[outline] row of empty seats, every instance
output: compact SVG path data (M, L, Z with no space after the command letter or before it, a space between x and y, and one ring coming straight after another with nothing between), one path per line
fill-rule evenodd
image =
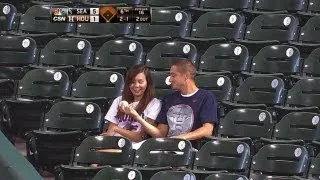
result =
M98 172L94 177L92 180L112 180L115 178L121 179L138 180L142 180L143 178L141 173L139 170L132 168L124 168L106 167ZM160 180L164 179L169 180L197 180L196 176L192 172L184 171L168 170L164 170L166 171L160 171L154 174L150 179L151 180ZM205 178L204 180L227 180L231 178L236 179L248 180L249 179L245 176L231 173L227 173L221 172L223 173L218 173L212 174ZM294 177L286 177L293 180L296 178ZM299 178L302 179L304 178Z
M319 175L320 156L309 157L307 148L303 145L287 144L281 143L263 145L255 154L250 150L250 146L245 141L234 139L217 139L206 142L197 152L193 149L190 142L185 140L168 138L147 139L137 150L133 150L131 143L128 139L119 137L101 136L90 136L83 140L68 159L61 163L71 162L67 165L56 164L55 172L57 179L90 179L99 171L107 166L118 167L130 167L140 171L143 179L150 179L156 172L167 170L175 170L186 171L193 174L198 179L204 179L209 175L223 172L236 177L249 177L254 180L258 180L272 177L283 176L290 179L288 176L308 177L318 179ZM53 163L49 161L57 158L59 154L48 151L48 147L55 145L43 139L40 147L41 138L36 138L35 154L31 154L35 157L40 158L40 164L44 166ZM51 135L52 139L62 138L59 133L55 138ZM49 133L41 136L43 137L50 137ZM56 145L50 149L58 149ZM64 158L68 158L65 152ZM92 166L92 164L98 164L98 166ZM64 146L60 146L60 151ZM62 150L60 153L60 159Z
M38 127L40 116L43 112L53 100L62 98L72 100L77 99L95 102L99 104L103 112L107 111L111 100L121 94L124 81L123 75L117 72L107 71L92 71L83 73L73 83L70 79L67 73L61 70L41 68L27 72L22 79L15 83L15 81L6 79L1 80L1 97L5 99L6 105L9 109L4 109L12 121L13 126L23 127L24 125L34 127ZM319 95L320 79L310 77L306 78L302 78L293 84L291 88L287 89L284 80L279 77L267 75L254 75L244 79L242 83L236 88L228 76L221 74L204 73L196 76L196 81L199 87L205 89L210 90L221 104L220 111L220 116L223 117L225 113L237 108L258 108L267 109L272 112L275 120L279 119L289 112L300 111L305 111L318 113L320 105ZM169 72L161 72L153 71L152 77L156 91L156 96L160 98L172 91L168 80L169 76ZM27 120L27 116L37 123L36 125L22 122ZM25 104L20 109L18 104ZM21 98L31 99L31 101L27 101ZM15 132L22 132L16 129ZM39 114L38 118L34 115Z
M0 36L1 47L0 64L1 79L9 79L18 80L22 78L28 70L38 68L49 68L49 67L66 71L70 77L71 81L75 81L81 71L86 70L104 70L115 71L125 75L126 70L131 67L138 64L145 64L153 70L162 71L169 71L172 60L179 58L191 60L196 66L200 73L214 73L229 76L233 83L240 82L239 77L248 77L257 74L266 74L280 77L285 80L286 84L292 81L306 77L318 77L320 74L318 70L320 66L318 59L320 56L320 48L315 49L306 59L302 58L299 49L294 46L286 45L272 45L264 47L253 57L251 57L249 51L244 45L233 43L227 43L215 44L209 47L202 56L197 49L192 43L179 41L165 42L159 43L154 46L149 53L145 53L142 44L133 40L111 40L103 44L95 53L89 41L79 38L57 38L50 41L43 49L39 49L35 41L31 38L19 36Z
M125 167L127 168L106 167L99 171L92 179L93 180L112 180L116 178L119 179L139 180L143 180L142 175L140 171L136 169ZM196 179L195 175L191 172L183 171L167 170L165 171L160 171L154 174L150 179L151 180L160 180L164 179L169 180L196 180ZM247 180L247 177L241 175L226 173L216 173L218 174L213 174L207 177L205 180L213 180L220 177L225 178L235 177L236 178L243 178L243 180Z
M128 39L133 39L141 42L147 51L157 43L163 41L167 41L175 39L181 39L195 44L198 49L203 52L212 44L217 42L236 41L243 44L250 45L255 50L254 46L263 45L285 43L290 43L299 46L312 49L318 46L319 40L316 38L318 33L317 28L320 21L318 16L310 18L304 26L300 28L298 18L290 14L264 14L256 17L250 24L246 25L246 20L244 16L236 12L232 12L216 11L204 13L197 18L191 17L186 11L171 9L158 9L152 10L152 23L131 23L99 24L89 23L85 24L63 23L50 23L50 7L63 7L61 6L33 6L24 14L20 18L20 23L16 18L15 14L6 14L7 18L1 22L4 31L10 34L30 36L34 38L39 46L42 46L57 36L65 35L73 37L81 37L90 41L93 47L102 46L101 42L120 37ZM2 4L3 9L8 5ZM17 29L17 31L11 31Z
M209 140L220 138L240 138L239 140L247 143L253 155L261 148L263 144L285 143L290 144L303 145L307 147L309 152L309 156L313 157L319 153L319 140L320 136L319 131L319 113L303 112L293 112L286 115L278 122L273 120L270 112L260 109L255 109L244 108L233 110L227 113L225 117L221 119L219 125L216 129L216 135ZM29 149L40 154L43 161L49 158L46 162L52 164L66 162L70 153L72 147L81 142L83 138L89 135L100 134L103 128L104 116L101 112L101 108L96 103L88 102L63 101L54 104L41 120L40 125L40 129L27 133L27 142ZM203 145L199 143L192 146L198 149ZM50 154L55 157L50 159ZM24 124L29 122L20 122Z
M33 147L33 153L43 154L37 160L44 161L49 158L48 162L52 163L59 162L67 162L60 159L68 157L73 146L80 142L86 135L102 133L103 121L103 117L105 113L101 113L101 109L98 104L89 101L96 99L87 99L89 102L83 102L83 98L81 102L64 102L56 103L51 107L50 111L43 116L45 112L43 109L48 107L48 100L39 100L27 101L20 99L9 99L5 101L9 107L11 124L15 126L14 132L18 133L20 128L27 127L31 130L41 126L41 130L26 134L28 147ZM218 136L229 137L241 137L249 144L253 154L258 148L257 140L266 143L275 143L279 140L291 140L290 143L306 145L310 147L310 153L316 155L318 143L311 145L312 140L317 140L316 132L319 131L318 125L319 119L318 109L316 108L317 113L297 112L288 114L281 119L279 123L278 122L273 130L274 121L268 111L256 109L237 109L229 112L224 119L221 119L218 130ZM48 70L33 70L29 76L32 80L27 87L26 83L22 83L19 87L21 94L19 95L33 96L29 94L23 94L23 92L32 92L30 85L37 81L36 86L43 96L47 95L46 92L56 92L52 88L48 88L48 84L40 81L34 77L39 77L43 78L45 74L42 72L47 72L51 82L60 81L65 82L63 78L67 77L66 74L59 80L59 73ZM263 78L271 78L262 76L256 78L256 83L265 84ZM94 72L93 78L97 79L98 72ZM247 92L247 98L251 95L254 92ZM69 142L72 147L65 148ZM261 92L257 92L261 94L259 99L262 104ZM264 96L265 103L269 97ZM43 152L36 147L44 148ZM50 152L53 153L53 158L49 156ZM58 90L57 83L53 83ZM293 112L300 108L293 108ZM243 87L247 86L245 80ZM284 107L285 112L289 109ZM261 140L260 138L270 138ZM36 114L40 113L38 118ZM68 142L62 142L63 139ZM278 141L284 143L287 141ZM245 104L246 107L251 105Z

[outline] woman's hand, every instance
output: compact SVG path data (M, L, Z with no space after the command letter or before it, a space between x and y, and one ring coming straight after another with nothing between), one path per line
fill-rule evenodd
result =
M130 105L129 104L127 101L121 101L119 104L119 110L124 113L125 113L125 108Z
M130 105L125 107L124 108L124 113L134 118L134 119L138 119L136 118L139 117L139 115L135 109Z
M139 114L136 111L132 106L133 105L128 105L130 104L126 101L121 101L119 104L119 110L127 115L128 115L134 118L135 120L138 116L139 118Z

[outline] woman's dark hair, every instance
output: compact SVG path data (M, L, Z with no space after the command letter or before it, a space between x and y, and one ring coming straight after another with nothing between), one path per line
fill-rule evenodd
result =
M129 69L127 73L124 88L122 94L122 101L127 101L130 105L130 103L134 102L134 97L130 89L131 84L139 73L143 73L146 77L147 85L146 89L141 99L135 109L138 113L140 115L145 109L151 100L155 97L155 93L153 83L151 77L150 69L147 66L143 65L136 65ZM118 112L116 116L118 118L124 115L125 114L119 111Z

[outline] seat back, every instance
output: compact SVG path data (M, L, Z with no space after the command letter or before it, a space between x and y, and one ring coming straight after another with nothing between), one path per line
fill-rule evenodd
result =
M272 121L272 117L270 113L266 110L254 109L234 109L227 113L225 117L220 120L218 134L223 137L249 137L253 139L259 139L262 137L267 138L271 138L273 126Z
M312 159L309 170L308 177L311 178L315 178L315 179L319 178L320 174L320 154L319 154L313 159Z
M308 152L306 148L302 146L289 144L269 144L271 145L266 145L261 148L256 155L253 156L251 167L251 171L254 173L260 173L268 175L278 175L282 176L303 175L307 169L308 159Z
M176 171L168 170L166 171L161 171L156 173L152 176L150 180L160 180L164 179L169 180L196 180L196 176L191 172L183 171Z
M101 67L124 67L128 69L135 65L144 63L143 50L142 44L136 41L130 40L112 40L103 44L101 48L96 52L94 66Z
M257 17L252 21L250 25L247 26L246 35L245 34L245 39L254 41L267 40L276 40L282 42L284 42L293 41L297 39L297 31L299 23L298 19L295 17L291 15L285 14L265 14Z
M130 167L121 168L109 167L105 167L96 174L92 180L106 180L123 179L138 180L142 180L142 175L140 171L136 169L128 168Z
M49 99L59 98L63 96L69 96L70 92L71 83L70 83L68 75L63 71L59 70L39 69L35 69L30 71L19 81L17 95L22 98L27 97L36 99L41 98L51 98Z
M50 172L56 172L56 167L62 164L67 164L70 162L71 156L70 156L75 148L79 146L84 137L82 132L78 131L65 132L51 131L33 131L32 138L27 140L27 146L28 150L32 152L28 157L29 159L34 160L37 167ZM36 152L36 155L33 153Z
M44 48L41 52L39 63L43 65L56 66L72 65L76 67L80 67L86 65L88 65L92 63L92 57L93 53L90 42L84 39L76 38L58 38L51 40Z
M36 63L37 58L37 45L35 41L32 38L20 36L0 36L0 62L1 66L23 66Z
M158 70L169 70L172 62L177 59L183 59L192 61L192 62L197 68L198 55L196 47L193 44L185 42L178 41L175 41L171 42L163 42L159 43L155 46L152 49L148 54L146 58L146 65L150 68Z
M115 98L121 95L121 91L124 85L124 80L123 76L119 73L108 71L90 71L92 72L87 72L83 73L73 85L71 96L81 98L86 98L101 97L111 99L111 98Z
M41 120L42 120L45 112L49 109L51 105L51 101L47 99L58 99L63 96L69 96L70 90L71 85L67 74L64 71L56 70L36 69L30 71L19 81L18 85L17 96L18 100L10 99L6 102L8 114L7 114L10 119L12 126L13 131L16 135L20 137L24 137L26 132L37 129L39 129Z
M134 24L130 23L80 23L78 24L77 25L77 33L84 35L90 35L94 36L101 35L112 35L118 37L118 36L131 35L133 31L134 27Z
M249 62L250 60L249 53L248 49L244 46L239 44L230 43L226 43L224 44L216 44L209 47L201 58L200 61L199 65L199 69L202 71L229 71L238 74L242 71L245 71L249 70L250 66Z
M30 33L50 33L50 32L59 34L63 34L73 32L76 26L72 23L51 23L50 19L51 9L56 8L68 8L67 6L53 5L36 5L31 7L21 16L20 21L19 30L23 32Z
M238 13L230 12L214 11L212 12L208 12L200 16L198 20L193 24L191 33L191 37L202 38L223 38L227 40L232 40L243 39L243 37L245 29L245 18L239 14Z
M308 43L320 43L320 39L319 36L320 34L318 30L320 27L320 22L319 24L320 18L320 17L316 16L310 18L306 23L301 29L299 38L299 42Z
M0 11L0 31L7 31L14 30L17 26L17 10L15 6L11 4L7 3L0 3L0 9L3 11Z
M155 71L151 71L151 77L154 85L155 91L155 93L156 97L160 99L165 96L173 92L170 85L172 84L169 81L170 76L169 72L163 72Z
M144 0L83 0L82 2L85 4L96 4L100 5L98 4L107 5L114 5L119 4L129 6L138 5L142 5L144 4Z
M257 55L253 58L251 71L255 73L282 73L286 75L288 75L296 73L300 73L301 71L302 62L300 60L300 53L298 49L296 47L287 45L272 45L274 46L269 46L265 47L259 51Z
M307 12L310 13L315 13L315 14L320 12L320 1L318 0L313 0L313 1L309 3L308 9Z
M240 0L236 1L230 0L219 1L211 0L207 0L205 1L201 1L200 3L200 7L207 9L229 9L238 10L251 9L252 7L252 1L250 0Z
M76 3L80 1L78 0L33 0L32 3L33 4L60 4L58 5L63 4L68 5L72 5L72 3Z
M16 92L16 88L14 80L8 79L4 79L0 80L0 97L1 99L12 98L14 97ZM0 130L1 128L1 124L2 124L0 120Z
M284 82L281 78L269 76L255 76L245 79L245 80L236 90L234 101L238 103L259 104L266 104L267 106L279 104L283 104L285 96Z
M266 180L305 180L307 179L297 176L273 176L261 174L250 174L250 179L253 180L263 179Z
M234 88L233 88L231 80L227 76L212 74L198 74L195 79L196 83L199 88L208 90L212 92L215 96L218 102L229 101L233 100L232 99L233 93Z
M89 102L80 102L64 101L56 103L52 106L48 113L45 114L40 131L33 131L31 139L27 141L28 147L32 147L31 150L36 151L36 164L42 168L51 171L58 165L69 163L71 158L70 155L77 146L79 146L84 137L85 134L98 134L102 132L103 126L103 120L101 120L101 110L97 104Z
M320 107L320 93L319 95L320 89L320 78L306 78L300 80L294 84L294 85L288 92L286 103L286 104L296 106L313 106Z
M195 158L194 167L199 170L212 170L216 171L221 170L225 170L231 172L243 173L248 170L250 159L250 149L249 145L243 142L238 141L218 139L218 140L211 141L204 144L201 148L196 154Z
M74 158L73 159L73 165L86 165L90 166L91 164L108 165L115 166L115 167L123 165L131 165L132 161L132 145L129 139L121 137L113 136L91 136L82 141L79 147L76 149Z
M235 180L233 179L240 180L248 180L248 178L246 176L237 174L225 173L215 173L217 174L213 174L208 176L203 180Z
M84 131L82 132L88 131L97 133L102 132L102 115L100 107L97 104L89 102L83 102L63 101L54 104L49 111L45 116L43 123L43 128L46 130L70 131Z
M191 142L186 140L171 138L154 138L150 139L147 139L135 153L134 166L157 167L164 167L168 166L173 167L187 167L191 165L193 160L193 152Z
M35 64L37 60L38 56L37 44L32 38L20 36L0 36L0 63L1 67L0 76L1 79L11 79L18 80L22 78L25 74L29 68L25 68L30 64Z
M304 66L302 72L309 76L315 76L319 77L320 76L320 72L318 70L320 67L320 60L319 62L320 54L320 48L315 48L310 54L304 61Z
M152 19L151 18L151 23L136 23L135 32L133 33L137 36L149 37L164 36L169 36L175 38L181 37L185 37L189 36L191 25L188 15L186 12L180 10L164 9L166 10L158 9L152 9L151 13Z
M198 7L199 1L200 0L164 0L160 1L156 0L146 0L146 5L152 7L179 7L185 9L187 9L193 7Z
M316 113L304 112L293 112L286 115L276 124L274 132L274 138L279 139L299 140L303 140L309 142L310 142L315 139L316 132L320 127L319 123L319 119L320 115Z
M255 0L254 6L253 9L257 11L271 11L269 12L276 11L284 11L293 12L304 11L306 10L308 5L308 1L304 0L285 0L281 1L273 0Z

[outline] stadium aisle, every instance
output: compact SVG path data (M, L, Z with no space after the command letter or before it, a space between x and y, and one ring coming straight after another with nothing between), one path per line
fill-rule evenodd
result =
M16 140L15 146L24 157L26 157L27 156L26 151L26 145L25 140L18 138ZM44 177L45 180L54 180L54 176L52 174L48 173L46 174L41 174L43 178Z

